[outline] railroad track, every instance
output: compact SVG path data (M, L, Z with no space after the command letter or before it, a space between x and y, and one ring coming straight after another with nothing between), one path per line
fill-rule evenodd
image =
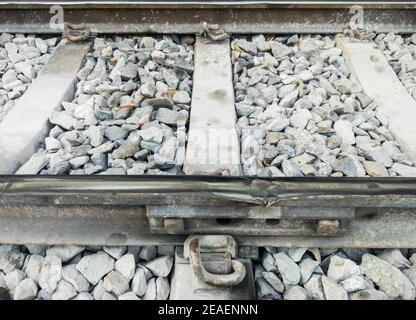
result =
M252 260L260 260L266 273L276 271L265 266L272 253L277 264L288 262L273 247L338 248L415 248L416 152L416 107L413 72L415 46L410 34L416 32L415 3L362 2L365 32L350 32L349 23L356 12L349 12L355 2L208 2L66 2L17 2L0 4L0 31L4 57L10 60L1 71L5 101L10 102L0 127L0 244L20 244L94 246L178 246L170 298L189 298L181 288L191 267L201 282L224 285L240 282L237 270L247 269L249 275L229 298L253 298ZM60 30L53 28L49 8L54 4L63 10L65 21L82 25L92 36L85 41L73 42L60 38ZM205 270L198 254L214 256L219 249L229 253L228 264L233 264L235 278L213 275ZM280 295L261 280L257 265L255 276L260 297L276 298ZM38 39L19 36L7 38L9 34L30 33L34 30ZM404 298L414 295L414 291L387 295ZM310 297L310 293L295 291L287 296ZM24 62L31 59L32 63L45 62L34 68ZM296 285L299 281L284 278L285 284ZM258 247L268 247L266 251L259 257Z

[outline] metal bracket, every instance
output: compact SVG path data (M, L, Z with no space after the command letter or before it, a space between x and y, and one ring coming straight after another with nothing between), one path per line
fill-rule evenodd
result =
M188 257L193 271L196 277L205 284L222 287L228 287L235 286L242 282L246 275L246 270L244 265L239 261L235 259L237 246L235 240L229 236L207 236L203 237L201 243L205 245L205 253L217 256L218 250L220 247L217 245L224 243L224 239L227 243L226 248L223 256L227 262L231 262L233 272L229 274L215 274L206 270L202 261L200 245L198 236L188 238L185 242L185 252L184 256ZM212 252L207 253L208 243ZM211 264L211 268L213 268L212 263Z
M229 36L224 30L220 28L218 24L209 24L205 21L204 20L201 24L201 28L199 34L200 35L205 37L212 41L220 41L228 38Z
M255 298L255 287L252 269L252 260L247 257L242 258L238 256L239 252L236 240L232 237L228 235L192 235L185 240L183 247L176 246L174 273L173 271L171 283L171 292L170 299L175 299L186 300L190 299L219 300L250 300Z
M90 31L86 29L85 29L83 24L73 24L66 22L64 22L63 29L63 37L69 40L69 41L76 42L86 41L89 39L90 35Z

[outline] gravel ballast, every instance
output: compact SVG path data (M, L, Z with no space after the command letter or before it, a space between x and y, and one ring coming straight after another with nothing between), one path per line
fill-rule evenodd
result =
M386 34L382 33L375 35L374 41L382 52L404 86L412 97L416 99L416 33L409 36L404 36L390 32Z
M25 92L31 83L38 75L44 65L48 60L58 41L57 37L43 38L33 35L1 33L0 36L0 124L14 106L16 102Z
M52 129L37 152L15 173L38 174L79 174L83 175L98 174L180 174L183 165L187 135L187 128L192 92L193 54L194 37L163 36L159 38L147 37L114 37L112 38L95 38L92 51L88 54L84 67L79 71L75 97L73 101L62 103L62 111L54 112L49 118Z
M389 300L395 299L415 300L415 251L411 249L324 249L294 248L264 248L261 257L261 262L255 265L254 270L258 299L275 300Z
M163 300L169 299L170 283L174 261L174 246L116 247L102 247L96 246L84 247L72 245L46 246L38 245L0 245L0 295L3 299L30 300ZM254 262L254 275L258 299L289 300L386 300L395 299L414 300L416 280L416 251L412 249L331 249L301 248L260 248L260 259Z
M174 246L123 247L85 247L70 245L53 246L31 245L24 246L14 245L0 245L0 292L3 299L26 300L151 300L165 300L169 298L170 288L169 278L173 265Z
M350 74L342 54L342 50L336 47L332 36L306 36L294 35L267 39L262 35L257 35L250 38L238 37L232 41L232 55L237 117L237 128L240 134L243 175L270 177L289 176L293 177L306 176L358 177L367 176L377 177L384 176L416 176L416 165L407 154L403 153L388 129L388 121L377 112L377 104L364 94L360 85Z

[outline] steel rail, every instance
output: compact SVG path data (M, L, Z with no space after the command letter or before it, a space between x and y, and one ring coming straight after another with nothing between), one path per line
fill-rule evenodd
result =
M81 205L85 204L120 205L188 204L197 205L211 204L224 205L241 205L249 204L270 205L303 206L392 207L416 207L416 178L326 178L310 177L298 178L265 178L206 176L72 176L0 176L0 205L24 204L29 205L48 203L58 205Z
M199 32L201 21L219 24L228 33L251 34L256 33L316 33L327 34L341 32L347 27L354 13L350 13L350 8L355 5L360 5L364 10L364 27L371 31L409 33L416 32L416 2L370 1L250 1L214 1L210 2L194 1L84 1L33 1L0 1L0 32L45 33L54 34L62 32L49 24L56 11L50 12L51 5L60 5L64 11L64 21L77 24L83 23L95 34L117 33L122 34L194 34Z

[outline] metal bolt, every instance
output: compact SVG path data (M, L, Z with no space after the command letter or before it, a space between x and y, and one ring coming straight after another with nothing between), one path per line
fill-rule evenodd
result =
M183 219L173 218L168 218L164 219L164 228L168 234L175 234L183 232L185 229L185 224Z
M316 227L316 231L318 235L333 235L337 233L339 229L339 220L319 220L317 223Z

